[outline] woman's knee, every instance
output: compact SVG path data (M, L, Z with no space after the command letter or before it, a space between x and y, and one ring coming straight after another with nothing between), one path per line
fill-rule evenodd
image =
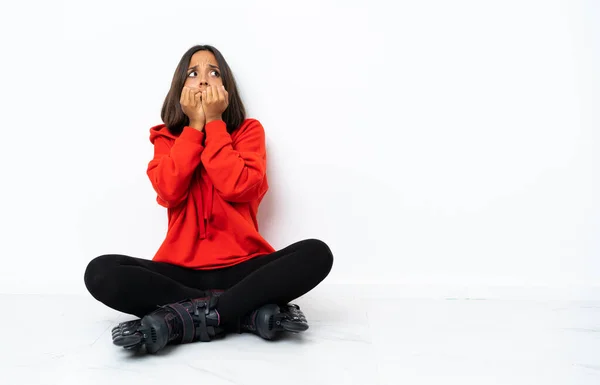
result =
M86 287L95 298L99 292L106 289L108 281L112 275L111 272L119 263L119 255L102 255L95 258L88 263L84 275L84 280Z
M306 243L306 249L315 267L319 269L322 273L324 278L328 275L332 268L333 262L333 254L330 248L326 243L321 240L317 239L309 239L305 241Z

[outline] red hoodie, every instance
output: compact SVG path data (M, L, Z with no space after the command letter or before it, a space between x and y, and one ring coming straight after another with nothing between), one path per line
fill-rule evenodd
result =
M230 135L227 131L225 122L220 120L207 123L203 133L186 125L179 136L171 135L164 123L150 128L150 140L154 146L154 157L149 163L147 173L157 194L157 202L168 209L168 228L166 237L154 257L154 261L165 262L195 269L215 269L234 265L257 256L271 253L276 250L258 233L257 212L259 204L267 191L265 133L259 120L247 119Z

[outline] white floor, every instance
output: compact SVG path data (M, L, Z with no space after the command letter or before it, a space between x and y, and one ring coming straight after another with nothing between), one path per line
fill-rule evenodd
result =
M567 385L600 384L600 301L471 299L467 298L413 299L389 289L384 296L360 288L323 285L298 301L310 321L311 328L303 334L275 342L264 341L253 335L231 335L220 341L170 347L158 355L136 355L112 345L109 331L116 323L133 317L111 310L87 296L58 296L0 295L0 305L4 310L0 322L4 335L0 344L0 384L86 384L230 384L324 384L331 385L354 384L475 384L479 385L508 384L563 384Z

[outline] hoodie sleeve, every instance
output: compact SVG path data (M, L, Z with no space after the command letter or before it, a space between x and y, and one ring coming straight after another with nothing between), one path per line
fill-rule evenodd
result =
M235 142L227 131L225 122L220 120L207 123L205 127L206 135L206 145L201 157L203 165L216 190L223 199L232 202L247 202L259 198L264 194L263 183L266 172L266 150L264 129L258 120L254 120L246 126L235 136Z
M201 160L201 154L203 149L202 142L205 134L193 128L185 126L180 136L173 141L163 136L157 136L152 139L154 146L154 156L148 165L147 174L157 194L157 202L164 207L171 208L176 206L185 200L188 194L190 182L194 172L198 166Z

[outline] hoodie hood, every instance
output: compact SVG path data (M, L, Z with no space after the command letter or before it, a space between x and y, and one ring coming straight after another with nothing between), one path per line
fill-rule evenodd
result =
M150 140L153 145L155 140L158 137L166 137L173 140L177 139L177 136L174 135L170 132L165 124L161 124L151 127L150 132Z

